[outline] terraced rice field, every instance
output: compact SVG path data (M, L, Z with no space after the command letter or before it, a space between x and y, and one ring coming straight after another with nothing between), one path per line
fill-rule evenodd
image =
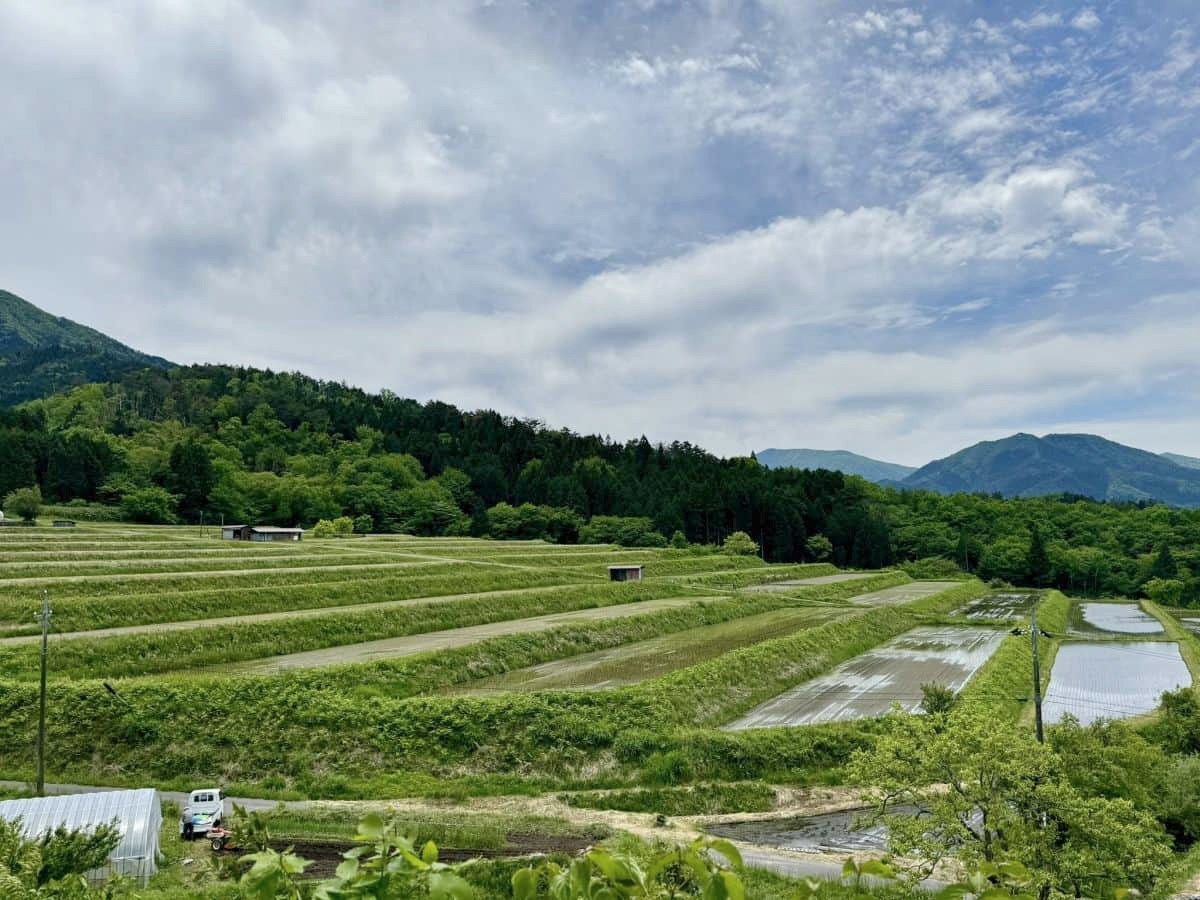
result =
M508 691L528 691L558 689L579 690L599 690L635 683L713 658L735 649L788 635L847 614L849 610L837 607L802 607L778 610L715 625L704 626L652 639L554 661L467 683L450 691L462 694L487 694Z
M907 584L857 596L853 598L851 602L863 606L878 606L899 605L908 603L935 595L955 586L957 582L937 581L915 581Z
M1038 598L1036 593L994 593L980 598L968 604L962 611L962 615L969 619L1015 619L1028 617L1032 612Z
M727 730L803 725L867 718L886 714L895 703L910 711L918 711L922 699L921 684L938 683L958 692L998 648L1005 635L1003 631L979 627L920 627L840 665L826 675L801 684L759 706L726 726Z
M1049 687L1044 698L1043 715L1046 723L1056 723L1070 714L1085 725L1100 719L1117 719L1135 717L1152 711L1158 706L1161 693L1192 684L1192 678L1176 643L1147 641L1129 642L1068 642L1058 649L1053 665Z
M442 630L368 642L341 645L326 649L274 656L261 660L223 667L217 671L242 674L269 674L286 670L371 662L451 649L506 635L530 634L587 621L595 621L644 615L658 610L693 605L703 599L715 600L720 598L681 597L630 603L520 619L513 619L481 625Z
M36 673L37 615L43 590L53 599L52 677L113 677L201 670L265 674L291 669L371 662L463 647L496 637L539 633L711 604L732 596L722 583L785 578L811 586L834 583L843 575L829 565L768 567L759 559L663 549L644 550L592 545L558 546L536 541L499 542L461 538L370 536L270 544L223 541L216 530L88 524L69 530L0 528L0 675L31 677ZM646 580L638 585L612 584L606 568L615 562L646 565ZM757 627L736 624L731 634L698 650L696 658L741 644ZM797 616L814 621L823 614L809 610Z
M829 575L798 579L790 579L748 586L745 590L756 591L784 591L799 587L826 585L854 581L872 577L876 573L845 572Z
M1133 634L1156 635L1164 634L1163 626L1156 618L1145 612L1135 603L1086 602L1078 605L1078 612L1073 618L1070 628L1071 633L1084 635L1105 634Z

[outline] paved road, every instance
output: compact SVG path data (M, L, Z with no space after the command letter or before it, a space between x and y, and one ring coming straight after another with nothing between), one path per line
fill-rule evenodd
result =
M285 670L367 662L402 657L425 652L461 647L494 637L515 634L535 633L578 622L614 619L633 616L664 609L691 605L698 602L727 599L720 597L696 597L690 596L645 601L590 608L523 619L507 620L467 627L424 633L283 655L216 667L204 671L244 674L267 674Z

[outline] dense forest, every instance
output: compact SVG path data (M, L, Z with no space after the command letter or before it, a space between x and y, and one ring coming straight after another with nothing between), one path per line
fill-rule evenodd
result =
M1169 601L1200 602L1200 512L1149 504L1109 504L1073 497L1008 500L987 496L891 490L837 472L763 468L752 457L721 459L685 442L664 445L580 435L489 411L467 412L437 401L426 404L290 374L229 367L206 366L132 373L113 385L91 385L0 413L0 496L35 483L48 502L108 503L138 521L216 521L311 525L321 519L349 517L357 530L548 539L563 542L612 540L632 546L678 543L718 544L733 531L745 531L761 544L765 559L783 562L827 556L840 565L870 568L939 556L988 579L1061 587L1079 592L1137 594L1151 584Z

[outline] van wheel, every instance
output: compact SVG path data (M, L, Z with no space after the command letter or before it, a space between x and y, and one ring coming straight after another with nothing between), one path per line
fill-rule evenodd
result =
M220 852L224 847L226 841L222 838L214 838L210 845L213 851Z

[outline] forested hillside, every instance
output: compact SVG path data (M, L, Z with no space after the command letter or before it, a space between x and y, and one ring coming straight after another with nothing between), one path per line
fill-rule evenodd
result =
M132 371L148 367L163 369L171 365L165 360L140 353L94 330L69 320L46 313L14 294L0 289L0 407L43 396L85 383L112 380Z
M1180 506L1200 507L1200 470L1187 462L1188 458L1169 454L1156 454L1087 434L1051 434L1040 437L1019 433L1001 440L977 443L946 458L929 463L904 479L903 485L949 493L964 491L996 492L1006 496L1039 496L1066 492L1103 500L1126 501L1160 501Z
M49 502L80 500L119 506L128 517L142 521L215 521L313 525L318 519L349 516L358 530L545 538L562 542L611 540L631 545L661 545L668 540L713 543L740 529L762 543L766 558L777 562L830 558L840 565L871 567L940 555L990 579L1051 584L1090 593L1138 593L1153 578L1197 599L1200 583L1193 575L1200 563L1200 511L1102 503L1080 498L997 499L989 496L890 490L836 472L765 468L750 458L720 459L686 442L655 446L643 439L623 444L485 412L465 412L437 401L426 404L299 376L214 366L131 373L114 385L90 385L1 414L0 425L0 495L35 482Z

